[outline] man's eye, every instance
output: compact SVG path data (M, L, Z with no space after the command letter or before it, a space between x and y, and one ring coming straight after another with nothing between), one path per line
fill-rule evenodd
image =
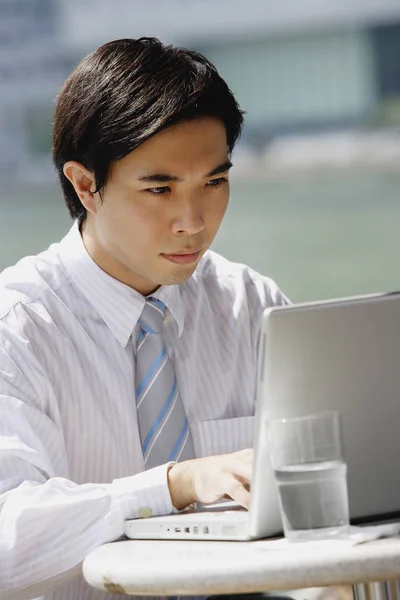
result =
M228 181L229 180L225 177L221 177L221 178L214 179L209 181L207 185L211 187L219 187L227 183Z
M171 191L169 186L163 186L161 187L149 188L144 191L157 195L161 195L166 193L167 192Z

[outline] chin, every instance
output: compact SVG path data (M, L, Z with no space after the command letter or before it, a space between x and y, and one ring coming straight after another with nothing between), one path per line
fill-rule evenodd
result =
M184 268L180 268L169 274L165 274L165 276L162 281L161 285L174 285L182 283L186 281L192 276L196 269L197 265L191 265Z

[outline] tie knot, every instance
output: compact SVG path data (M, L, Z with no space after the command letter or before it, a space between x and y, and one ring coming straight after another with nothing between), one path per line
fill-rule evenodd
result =
M149 333L160 333L161 331L162 325L164 318L166 307L164 303L156 298L148 298L146 302L145 306L139 319L139 323L143 330Z

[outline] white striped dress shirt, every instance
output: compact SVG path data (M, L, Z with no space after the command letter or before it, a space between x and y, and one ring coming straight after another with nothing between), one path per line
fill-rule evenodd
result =
M138 517L141 507L149 507L155 516L172 512L164 465L145 472L135 409L135 346L139 318L145 302L144 296L106 274L92 261L84 246L76 223L64 239L37 256L25 258L0 274L0 596L2 600L40 597L49 600L101 600L106 596L86 585L79 568L84 557L97 546L122 536L124 519ZM234 451L252 445L258 339L261 313L265 307L286 302L286 298L271 280L208 250L193 276L184 284L160 287L155 294L168 308L163 328L168 352L174 367L198 456Z

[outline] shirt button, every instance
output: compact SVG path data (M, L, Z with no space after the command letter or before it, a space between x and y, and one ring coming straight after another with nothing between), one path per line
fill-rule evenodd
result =
M152 516L152 509L148 507L141 507L139 510L139 514L140 518L147 518Z

